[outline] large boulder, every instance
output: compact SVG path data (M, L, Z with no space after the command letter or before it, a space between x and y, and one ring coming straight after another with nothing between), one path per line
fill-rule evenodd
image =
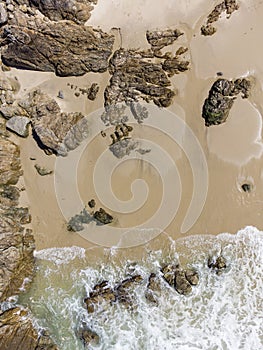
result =
M112 52L114 37L106 33L99 29L95 29L82 25L78 25L71 21L61 21L57 22L45 21L40 17L30 17L26 14L20 11L15 11L14 17L2 31L2 59L5 64L16 68L50 72L54 72L60 76L79 76L91 71L94 72L105 72L108 67L108 60Z

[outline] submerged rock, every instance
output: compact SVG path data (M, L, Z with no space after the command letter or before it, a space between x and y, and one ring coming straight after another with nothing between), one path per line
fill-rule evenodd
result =
M40 16L32 17L20 11L14 11L14 17L5 28L2 34L2 39L1 43L2 49L1 53L3 62L5 65L18 68L48 72L54 72L59 76L79 76L91 71L94 72L105 72L108 67L108 60L112 52L114 37L106 33L99 29L95 29L82 25L78 25L71 21L62 21L56 22L43 20Z
M133 295L134 289L138 284L142 282L143 278L141 275L136 275L122 281L117 287L116 289L116 293L117 301L124 305L125 307L129 309L133 309L136 305L136 301Z
M14 132L18 135L22 137L27 137L29 133L28 127L30 122L30 119L26 117L22 116L14 116L9 119L6 124L7 129L8 129Z
M220 274L227 268L226 259L221 255L217 257L209 257L207 265L208 265L208 267L216 271L217 274Z
M210 89L208 97L204 103L202 112L202 116L205 120L205 126L217 125L225 122L234 103L236 97L240 92L243 98L247 98L251 87L251 83L249 79L244 78L233 80L221 79L216 80Z
M46 331L40 330L35 329L33 325L32 321L27 310L16 307L0 313L0 349L15 350L15 349L24 350L58 350L58 348L52 340Z

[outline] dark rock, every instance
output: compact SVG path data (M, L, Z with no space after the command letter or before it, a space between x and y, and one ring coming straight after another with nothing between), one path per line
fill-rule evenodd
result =
M101 208L93 214L94 219L97 220L98 224L102 224L105 225L111 223L113 221L113 217L109 214L102 208Z
M224 0L224 1L217 5L215 7L212 11L208 16L206 22L206 24L201 27L201 31L202 35L212 35L216 32L216 28L214 28L211 24L216 22L219 18L222 13L224 12L228 15L228 19L234 11L238 10L239 6L236 0Z
M40 18L30 18L22 12L15 12L15 17L4 30L2 36L2 62L8 66L25 69L49 72L54 72L59 76L79 76L91 71L94 72L105 72L108 67L108 59L111 54L114 41L114 37L98 29L94 29L83 25L78 25L70 21L63 21L57 22L45 21Z
M31 319L27 310L22 309L18 307L15 307L4 312L0 313L0 349L7 349L13 350L17 349L22 350L58 350L58 348L51 339L47 332L38 330L34 327Z
M147 289L145 293L145 298L152 303L158 305L158 299L160 298L161 294L162 291L160 278L154 273L151 273L148 280Z
M231 107L233 106L234 100L239 93L241 93L243 98L247 98L251 87L251 83L249 79L244 78L240 79L237 79L233 81L221 78L215 81L210 90L208 98L205 101L203 107L202 116L205 120L205 125L207 126L220 124L225 122L229 114Z
M112 140L112 144L116 144L115 143L125 139L130 138L130 133L133 129L134 128L124 123L122 124L120 124L116 125L114 133L110 135L110 136Z
M92 199L88 202L88 206L91 208L94 208L96 204L95 200L93 199Z
M178 74L181 72L187 71L190 63L191 62L182 60L176 56L172 58L168 58L163 62L162 66L164 70L164 71L168 72L168 76L170 77L174 75L174 74Z
M88 96L87 94L88 99L94 101L96 98L97 94L99 91L99 85L95 83L93 83L90 88L89 91Z
M241 187L244 192L251 192L251 185L246 183L241 186Z
M161 270L164 279L170 286L174 286L175 278L175 272L179 267L179 265L175 265L169 264L165 266L161 269Z

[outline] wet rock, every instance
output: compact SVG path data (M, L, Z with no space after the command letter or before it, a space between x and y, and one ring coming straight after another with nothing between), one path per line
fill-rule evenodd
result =
M199 282L199 275L197 271L191 269L187 269L183 272L185 273L185 277L190 284L194 286L198 284Z
M49 170L44 167L42 167L37 164L34 166L37 171L39 175L44 176L52 174L54 172L51 170Z
M104 225L109 224L113 221L113 217L109 214L102 208L101 208L93 214L94 219L100 224Z
M243 98L248 98L251 85L250 80L245 78L237 79L233 81L221 78L216 80L210 89L208 98L206 99L204 103L202 112L202 116L205 120L205 125L207 126L220 124L225 122L233 105L235 98L240 92Z
M110 61L110 65L109 69L112 76L110 84L106 89L104 94L106 107L124 102L127 104L141 99L147 102L153 101L157 105L161 107L166 107L170 105L175 94L169 87L171 84L165 72L162 68L161 64L150 62L143 51L118 49L114 54Z
M188 61L183 60L179 58L177 57L179 56L176 56L172 58L167 58L162 64L162 68L168 73L168 77L170 77L174 75L174 74L178 74L187 70L188 70L190 62Z
M95 200L93 199L92 199L88 202L88 206L91 208L94 208L96 204Z
M179 265L167 264L169 265L165 265L161 270L164 279L170 286L174 286L175 278L175 272L179 267Z
M92 330L86 325L82 325L82 327L77 331L77 335L82 342L85 348L89 348L89 346L96 345L98 345L100 341L99 336L97 333Z
M58 347L54 343L49 336L47 332L38 330L34 328L32 321L27 310L16 307L0 313L0 348L5 349L34 350L58 350Z
M238 10L239 6L236 0L224 0L224 1L215 6L215 7L212 11L208 16L206 22L206 24L201 27L201 34L206 36L207 35L212 35L216 32L216 28L212 26L212 23L214 23L219 19L221 14L225 11L228 16L229 19L231 15L234 11Z
M7 23L8 19L8 16L5 5L2 3L0 3L0 25L2 25L6 23Z
M112 144L116 144L115 143L125 139L130 138L130 133L133 129L134 128L124 123L122 124L116 125L114 133L110 135L110 136L112 140Z
M98 29L76 24L71 21L58 21L60 22L45 21L39 17L30 17L22 12L17 11L13 13L15 16L5 28L2 35L2 60L5 65L21 69L25 69L49 72L54 72L59 76L79 76L91 71L94 72L105 72L108 67L108 60L112 52L114 37Z
M107 281L103 281L102 283L96 285L93 290L90 294L89 297L84 300L84 302L86 305L88 312L91 313L95 312L99 307L107 308L109 306L115 301L116 301L116 296L112 288L109 286Z
M226 259L221 255L217 257L209 257L207 265L208 265L208 267L216 271L217 274L220 274L227 268Z
M30 122L30 119L26 117L22 116L15 116L13 117L12 117L7 121L6 126L8 129L14 132L18 135L22 137L27 137L29 133L28 127Z
M182 270L177 270L175 273L175 277L174 284L175 290L180 294L184 295L188 295L191 293L192 289L192 287L190 283L187 279L184 271Z
M159 277L155 273L151 273L148 280L147 289L145 293L145 297L148 301L157 305L159 304L158 299L160 298L162 291L161 285L161 281Z
M48 1L44 0L31 0L29 3L39 9L43 14L53 21L57 21L66 19L74 21L78 23L85 23L90 17L90 13L93 8L92 4L96 4L98 0L59 0L61 1L53 0Z
M136 305L136 301L133 295L134 288L140 283L141 283L143 279L141 275L135 275L122 281L116 289L116 295L118 302L119 302L127 308L130 309L134 308Z

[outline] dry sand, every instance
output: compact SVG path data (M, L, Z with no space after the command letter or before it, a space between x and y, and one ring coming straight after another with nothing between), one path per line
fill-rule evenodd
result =
M196 136L204 152L207 162L209 174L209 184L207 198L201 215L188 232L182 234L181 226L189 206L193 190L193 177L189 163L184 153L177 144L161 131L145 126L135 126L134 136L147 139L157 144L169 154L178 168L182 185L182 195L178 212L174 219L164 230L175 239L186 235L203 234L217 234L221 232L235 233L239 229L251 224L262 230L263 186L262 155L263 151L262 134L262 118L263 50L261 46L263 4L260 0L240 1L240 9L232 14L230 19L222 18L215 24L218 29L214 36L206 37L200 36L200 28L213 6L210 1L185 0L156 2L148 1L110 0L100 0L87 24L101 27L105 31L113 27L121 29L115 31L118 37L117 44L130 48L146 47L145 30L150 29L163 29L171 27L182 29L186 34L173 45L175 50L181 43L189 47L191 62L190 70L172 78L172 83L179 92L169 110L189 125ZM47 156L39 149L31 136L24 140L20 138L21 154L26 192L21 199L21 203L29 205L32 216L32 227L35 233L37 249L77 245L86 248L94 245L78 234L66 231L66 222L59 208L55 194L54 175L42 177L37 174L34 166L35 162L53 170L56 160L55 156ZM87 115L103 106L103 90L107 83L109 77L107 73L100 75L88 74L80 78L59 78L50 73L25 72L12 69L7 75L17 77L21 85L19 95L37 86L49 93L52 97L56 97L59 90L63 90L65 99L56 99L63 111L81 111ZM153 167L144 163L143 160L128 160L118 167L112 178L112 188L115 195L121 200L126 201L132 199L131 184L134 179L142 178L149 184L149 198L142 207L133 213L113 213L118 219L114 227L133 227L142 223L153 216L162 201L163 185L159 174ZM243 76L252 75L255 81L251 97L247 101L238 98L225 124L206 128L201 117L202 104L207 95L211 85L219 71L224 73L223 77L231 79ZM78 168L78 186L81 197L84 203L93 198L105 208L98 199L93 185L92 176L98 157L108 146L109 140L98 135L83 153ZM100 84L100 95L93 103L82 97L77 98L67 85L68 81L82 87L95 81ZM244 183L250 183L253 190L249 193L243 192L240 186ZM72 203L72 215L77 214L78 207L74 213L74 203ZM65 187L65 196L69 196L70 190ZM29 157L34 157L37 161L31 161ZM173 181L169 186L174 187ZM171 170L167 166L167 173Z

